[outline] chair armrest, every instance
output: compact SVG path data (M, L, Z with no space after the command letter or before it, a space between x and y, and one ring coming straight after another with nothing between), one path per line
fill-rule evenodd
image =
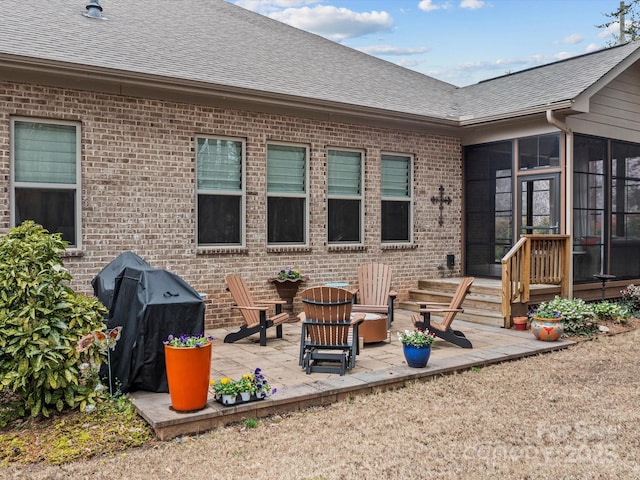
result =
M441 312L439 313L452 312L456 312L461 313L465 311L461 308L457 309L429 309L424 308L426 309L421 308L419 311L421 313L436 313Z
M283 300L260 300L259 303L271 305L283 305L287 304L287 301Z
M378 313L386 313L388 310L388 304L382 305L375 305L355 304L352 308L352 312Z
M236 308L242 310L262 311L267 311L271 307L267 306L252 306L254 307L248 306L240 306L234 305L233 308Z
M440 302L426 302L416 301L420 308L427 308L428 305L441 306L442 306L446 307L450 305L450 303Z
M389 290L389 297L394 298L398 296L398 293L395 291L391 290L390 292Z
M365 313L354 313L352 317L351 322L351 326L358 325L362 323L365 319Z

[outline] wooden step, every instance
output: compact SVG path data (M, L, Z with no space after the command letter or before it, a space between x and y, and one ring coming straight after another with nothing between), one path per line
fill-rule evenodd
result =
M456 314L456 319L463 320L475 323L499 327L504 327L504 320L500 311L492 311L483 309L471 308L467 307L463 304L464 312ZM404 302L400 302L398 305L399 308L415 312L419 312L419 305L416 303L409 300ZM437 319L441 317L434 314L433 317Z
M460 278L448 278L446 279L427 279L419 280L418 285L418 290L436 290L442 292L447 292L454 293L460 281ZM499 280L480 279L476 279L470 288L469 293L492 295L501 295L502 287Z
M484 309L499 312L501 311L501 297L497 294L491 295L469 292L463 303L463 308L469 308ZM432 290L409 290L409 299L414 302L429 302L450 303L453 296L453 292L443 292Z
M491 279L476 279L472 285L462 305L464 312L457 314L456 319L482 324L500 327L504 326L504 319L501 312L501 301L502 287L499 281ZM418 302L433 302L450 304L461 278L443 278L441 279L423 279L418 282L418 289L409 289L409 298L405 301L398 303L398 307L412 311L418 312L419 308Z

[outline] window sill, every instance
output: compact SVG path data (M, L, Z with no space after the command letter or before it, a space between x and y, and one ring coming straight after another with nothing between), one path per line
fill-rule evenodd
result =
M83 257L85 252L81 249L74 248L70 248L62 251L61 252L61 257L64 258L68 258Z
M327 248L328 252L349 251L365 251L367 246L360 244L343 244L345 245L337 244L329 244Z
M243 246L211 246L207 247L196 247L196 255L202 255L225 254L246 254L248 251L247 247Z
M413 243L396 243L384 244L385 243L381 244L381 249L384 250L408 250L417 249L417 245Z
M284 245L280 246L272 245L267 247L267 252L270 253L298 252L310 252L312 248L307 245Z

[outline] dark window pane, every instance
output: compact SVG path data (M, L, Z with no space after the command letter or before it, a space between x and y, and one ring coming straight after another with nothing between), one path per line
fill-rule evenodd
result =
M552 134L523 138L518 140L519 154L519 167L521 170L545 167L559 167L559 151L560 139L559 134Z
M75 190L47 190L20 188L15 189L15 213L16 225L20 225L24 220L32 220L41 225L51 233L61 233L63 239L73 246L77 245L75 223Z
M304 243L305 209L305 198L276 197L268 197L268 243Z
M237 196L205 195L198 195L198 244L203 245L223 244L230 245L239 245L241 242L241 230L240 226L241 216L241 197Z
M409 233L409 211L410 203L401 201L382 201L382 241L387 242L396 241L407 242L410 240Z
M329 242L360 242L360 200L330 199L328 203L328 234Z

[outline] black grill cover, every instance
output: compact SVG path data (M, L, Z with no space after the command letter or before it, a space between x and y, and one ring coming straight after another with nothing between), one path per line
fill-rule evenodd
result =
M96 277L94 277L91 283L94 291L94 295L109 309L111 308L115 285L116 277L127 267L150 267L150 265L140 257L132 252L128 251L121 254L101 270Z
M191 286L178 276L167 271L139 265L125 267L116 278L112 303L107 322L107 328L111 329L117 326L122 326L121 338L110 352L112 384L113 392L118 388L124 393L139 390L155 392L168 392L163 343L170 334L175 336L183 334L194 335L203 333L205 307L203 299ZM101 373L106 377L106 373L104 368Z

